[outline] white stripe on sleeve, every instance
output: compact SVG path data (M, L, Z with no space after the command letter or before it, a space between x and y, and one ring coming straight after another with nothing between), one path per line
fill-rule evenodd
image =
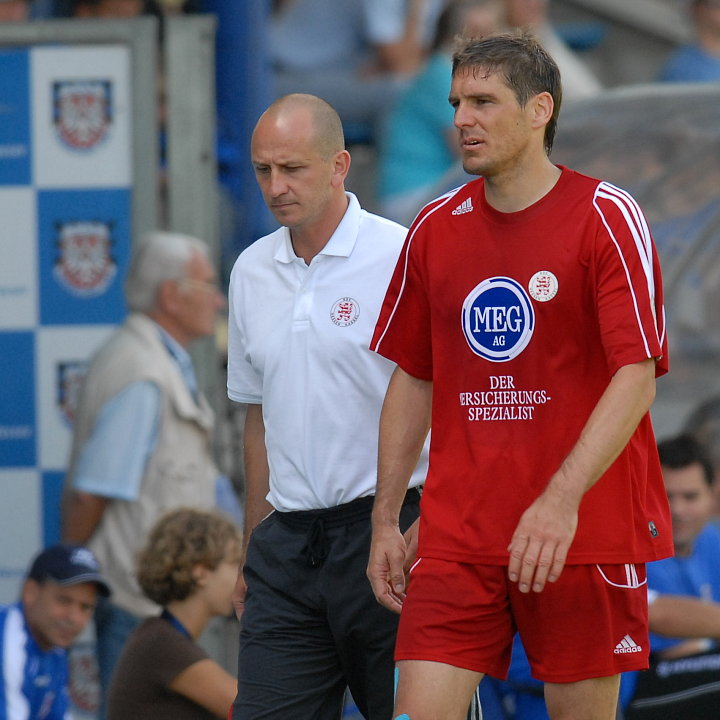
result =
M445 199L426 212L422 219L416 221L416 223L406 244L404 260L403 277L400 289L394 306L385 324L384 330L372 349L377 352L391 324L396 311L402 297L406 282L408 265L408 258L411 245L417 231L428 217L445 205L463 186L461 186L441 197Z
M27 637L25 631L21 611L16 607L10 607L8 611L2 632L3 636L3 681L5 693L7 720L30 720L30 708L28 700L24 695L22 691L24 679L24 669L27 661L26 648Z

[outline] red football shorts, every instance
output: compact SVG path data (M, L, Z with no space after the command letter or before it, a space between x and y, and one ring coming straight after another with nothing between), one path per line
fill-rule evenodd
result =
M507 576L507 567L465 564L421 557L411 572L408 594L403 606L396 644L395 659L436 661L502 678L507 675L514 632L519 631L535 677L546 682L561 683L614 675L621 672L647 668L649 647L645 565L586 565L566 566L557 582L547 584L542 592L522 594Z

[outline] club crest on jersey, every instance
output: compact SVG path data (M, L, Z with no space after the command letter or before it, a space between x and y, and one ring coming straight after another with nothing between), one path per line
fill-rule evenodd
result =
M106 139L112 123L113 112L112 101L112 83L106 80L85 80L81 81L59 81L53 83L53 122L58 136L65 146L75 151L90 151Z
M539 302L546 302L552 300L557 293L559 285L557 278L551 271L543 270L535 273L531 278L528 284L528 289L530 294L533 299Z
M65 288L74 295L87 298L101 295L111 283L117 272L117 265L111 254L112 244L110 226L107 222L93 221L78 221L58 224L58 236L56 242L58 249L58 256L53 271L54 278Z
M495 277L484 280L471 291L464 301L462 311L462 326L465 337L472 351L478 355L492 362L505 362L517 357L527 346L532 336L534 328L534 313L531 302L522 286L513 279L506 277Z
M78 404L80 388L88 367L88 361L70 361L56 363L56 374L57 386L56 390L57 404L61 415L68 427L72 428L75 421Z
M355 323L359 316L360 310L358 302L354 299L350 297L343 297L336 301L333 305L330 313L332 322L337 326L342 327L346 327Z

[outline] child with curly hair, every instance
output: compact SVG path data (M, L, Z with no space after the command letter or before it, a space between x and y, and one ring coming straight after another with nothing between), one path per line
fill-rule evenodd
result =
M163 608L160 616L147 619L129 637L114 673L108 696L108 720L151 717L155 720L206 720L226 716L236 694L236 679L215 662L196 641L212 617L232 614L231 594L237 577L241 546L238 531L231 521L217 513L184 508L169 512L157 522L138 556L137 575L143 594Z

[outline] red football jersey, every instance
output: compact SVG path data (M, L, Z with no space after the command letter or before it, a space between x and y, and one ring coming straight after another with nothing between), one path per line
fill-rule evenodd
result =
M486 203L482 178L427 204L411 227L389 288L371 346L413 376L434 381L430 468L423 496L419 554L464 562L502 564L508 561L507 547L521 514L540 493L578 439L579 434L614 373L622 366L655 357L658 376L668 371L661 278L657 254L644 216L631 196L615 187L564 168L559 181L545 197L522 212L500 213ZM578 529L567 560L573 564L645 562L673 554L669 512L650 417L646 414L623 452L581 501Z

